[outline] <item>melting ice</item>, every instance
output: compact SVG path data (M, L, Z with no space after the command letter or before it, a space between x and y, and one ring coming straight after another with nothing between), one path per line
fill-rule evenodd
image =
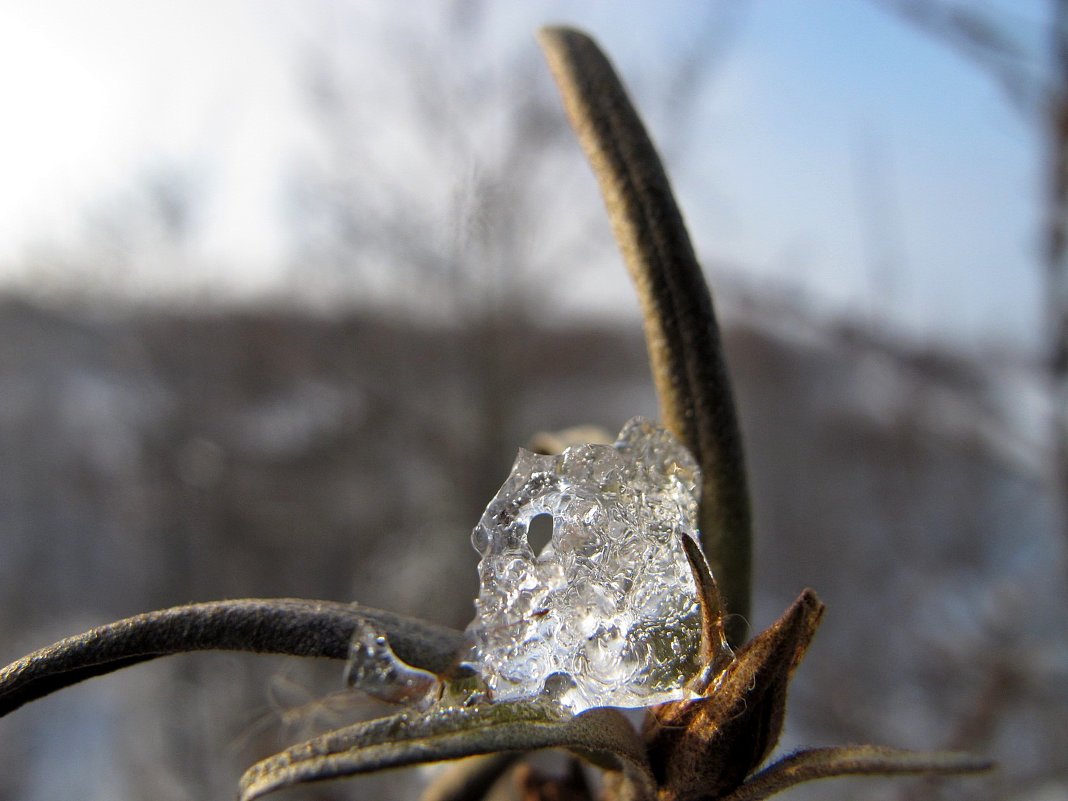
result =
M394 653L385 635L376 629L369 621L362 620L357 622L350 644L349 658L346 670L346 680L349 685L381 700L393 703L413 705L418 708L424 708L434 701L440 685L438 678L433 674L408 665Z
M510 475L473 532L472 542L481 555L476 617L467 629L475 645L475 662L496 700L519 700L549 694L574 715L594 706L638 707L684 698L684 684L699 671L700 611L696 586L680 538L695 537L700 475L693 457L668 431L640 417L625 425L614 445L576 445L558 456L542 456L521 449ZM527 540L531 519L542 514L552 515L552 540L537 554Z

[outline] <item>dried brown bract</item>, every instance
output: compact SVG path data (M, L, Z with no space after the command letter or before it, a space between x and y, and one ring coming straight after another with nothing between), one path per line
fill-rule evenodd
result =
M718 798L730 793L765 760L776 744L783 726L788 683L810 644L825 608L812 590L806 590L776 623L741 647L736 657L716 679L706 697L690 701L673 702L653 709L648 716L645 733L651 766L660 788L658 797L668 801L689 801L702 798Z

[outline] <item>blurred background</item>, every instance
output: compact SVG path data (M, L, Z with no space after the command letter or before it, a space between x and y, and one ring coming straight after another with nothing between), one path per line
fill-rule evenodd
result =
M959 781L853 780L794 791L793 798L1068 799L1068 674L1065 386L1068 291L1063 225L1068 219L1068 14L1054 0L564 3L218 0L212 3L0 0L0 663L85 628L149 609L214 598L282 595L356 601L463 627L473 615L477 560L467 537L520 447L536 433L590 422L615 431L633 414L657 415L636 308L595 188L532 37L539 24L568 21L593 33L614 60L661 149L717 300L748 449L757 531L755 629L763 629L808 585L829 605L824 624L794 686L783 747L859 742L975 750L1001 762L995 775ZM149 664L66 691L0 720L0 800L231 798L243 768L289 743L382 709L342 691L341 664L203 653ZM414 771L290 792L291 799L405 798L424 776Z

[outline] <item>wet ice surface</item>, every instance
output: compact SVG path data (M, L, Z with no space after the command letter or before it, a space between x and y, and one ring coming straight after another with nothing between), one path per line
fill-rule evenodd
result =
M357 624L351 640L346 675L348 685L380 700L423 708L427 707L436 699L440 685L439 679L433 674L411 666L396 656L384 634L378 630L368 621L362 621Z
M475 644L475 662L495 700L508 701L548 695L573 714L595 706L640 707L685 697L684 684L699 671L700 625L697 590L680 538L695 537L700 473L691 455L668 431L642 418L626 423L615 444L574 446L558 456L541 456L521 449L511 473L472 534L473 545L482 555L476 617L467 629ZM553 516L552 540L536 555L527 541L530 521L543 513Z

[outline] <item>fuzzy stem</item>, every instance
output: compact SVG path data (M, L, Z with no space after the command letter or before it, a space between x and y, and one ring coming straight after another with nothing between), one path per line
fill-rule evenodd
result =
M665 424L691 449L703 471L700 524L705 551L730 614L728 636L735 646L744 640L751 590L751 519L742 444L720 334L710 294L657 152L609 61L589 36L572 29L542 28L538 38L560 90L569 118L598 180L615 235L639 295L651 367Z

